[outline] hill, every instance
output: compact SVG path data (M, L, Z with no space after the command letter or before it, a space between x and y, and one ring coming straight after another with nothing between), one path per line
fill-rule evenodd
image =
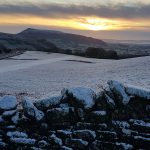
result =
M25 30L17 34L0 33L0 51L1 55L9 52L20 51L27 51L25 50L38 51L56 52L65 53L72 53L72 51L78 51L78 53L80 53L87 49L89 47L100 47L106 45L107 45L104 41L97 39L92 38L79 35L66 33L58 31L50 30L41 30L28 28L28 29Z
M16 35L17 37L25 39L33 39L37 40L42 39L46 39L48 41L53 43L58 47L62 49L78 49L82 50L87 48L88 47L92 47L106 45L106 43L104 41L97 39L80 35L73 34L61 32L60 31L48 30L41 30L28 28L28 29L25 30Z

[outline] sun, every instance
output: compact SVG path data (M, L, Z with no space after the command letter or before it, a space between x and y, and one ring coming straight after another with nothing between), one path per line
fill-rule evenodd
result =
M109 21L109 20L102 19L98 18L86 18L85 20L80 23L80 27L81 25L84 29L89 30L97 31L102 30L106 30L111 28Z
M105 27L104 26L96 25L86 25L86 28L90 30L97 31L101 30L105 30Z

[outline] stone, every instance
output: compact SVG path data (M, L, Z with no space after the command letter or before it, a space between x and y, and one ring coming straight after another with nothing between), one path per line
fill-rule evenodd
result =
M7 137L11 138L15 138L13 137L18 138L28 138L28 135L27 134L23 132L15 131L12 132L8 131L7 133Z
M7 150L7 148L8 144L4 143L6 142L0 141L0 149L3 150Z
M83 140L88 141L90 142L95 140L96 136L96 135L95 131L93 131L85 129L86 130L78 130L73 132L73 134L74 138L78 138Z
M76 116L75 115L74 110L71 106L70 108L57 108L49 109L47 112L47 118L49 122L53 124L53 123L57 123L70 122L75 121Z
M84 111L82 108L77 108L79 109L75 109L77 116L80 121L84 121L85 112Z
M35 147L31 147L30 150L43 150L43 149Z
M133 135L138 135L139 133L133 130L122 128L121 131L122 135L130 135L128 136Z
M114 109L116 105L115 104L114 100L106 94L105 93L105 98L107 103L107 107L108 105L110 109Z
M62 97L66 97L64 98L68 100L67 101L70 105L74 107L78 107L78 108L80 107L86 109L84 110L88 110L92 108L95 104L96 95L94 91L88 88L78 87L76 88L65 89L60 93L62 93Z
M16 97L12 96L6 96L8 95L5 96L0 98L0 111L6 111L16 109L17 105L17 101Z
M86 149L88 145L88 142L80 139L68 139L70 138L66 139L65 143L68 147L69 146L74 149Z
M106 123L101 123L97 125L97 129L99 130L103 130L102 131L107 129L108 127Z
M62 146L63 144L62 140L59 138L55 136L57 135L53 134L49 137L49 139L51 144L53 145Z
M14 125L8 125L10 126L5 126L5 129L8 131L12 131L16 130L16 126Z
M99 140L111 142L115 141L119 138L118 137L116 132L108 131L97 131L97 137Z
M116 150L116 148L115 144L111 142L108 142L96 140L90 145L90 150L102 150L100 149L105 150L112 150L110 149L115 150Z
M150 133L150 123L145 122L141 120L134 120L130 119L131 127L131 129L138 130L136 131L147 133L145 132Z
M38 142L38 147L41 148L46 148L50 145L44 140L42 140Z
M5 121L3 117L1 115L0 118L0 125L6 124L5 123Z
M114 94L116 98L115 100L116 104L121 105L119 104L126 105L129 103L130 99L130 98L127 94L125 90L125 87L122 85L124 84L122 84L117 81L115 81L111 80L107 82L109 86L109 87Z
M43 122L43 123L40 124L40 130L42 134L45 134L47 132L48 128L48 124Z
M36 108L31 101L26 98L25 99L23 102L23 107L24 115L29 118L36 121L40 121L43 120L45 115L44 114L44 113Z
M94 125L91 123L81 122L77 122L76 126L75 127L76 130L91 129L95 129L96 128L95 125Z
M69 130L57 130L56 135L62 139L71 138L72 136L72 132Z
M16 114L17 110L11 110L9 111L4 111L2 115L3 118L9 118Z
M101 110L97 111L93 111L86 116L86 120L89 122L98 123L106 122L108 118L107 113L105 110Z
M13 116L12 116L11 120L16 126L18 123L20 118L19 117L19 112L18 112Z
M150 90L148 89L141 88L136 86L130 85L126 85L125 88L126 92L130 95L142 98L149 100L150 100Z
M34 102L34 104L38 109L43 111L49 109L59 106L60 103L62 98L61 96L52 96L54 97L50 97L45 99L39 100Z
M64 146L63 146L59 149L62 150L72 150L74 149Z
M135 135L138 136L138 135L146 138L150 138L150 133L140 133Z
M134 147L130 144L124 143L120 143L116 142L116 145L118 149L125 150L132 150L133 148Z
M150 147L150 138L147 138L139 136L134 136L134 145L138 147L142 147L148 149L146 148Z
M25 138L10 138L10 142L15 144L24 145L31 146L35 145L36 141L35 139Z
M120 128L126 128L126 129L130 128L130 124L126 121L114 121L113 119L112 123L113 127L117 129Z
M62 103L58 106L61 108L66 108L70 107L68 103Z

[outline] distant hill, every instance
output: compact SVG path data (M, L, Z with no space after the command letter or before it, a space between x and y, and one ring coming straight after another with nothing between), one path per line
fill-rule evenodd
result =
M66 33L58 31L50 30L41 30L28 28L28 29L25 30L17 34L0 33L0 46L1 50L4 46L6 49L17 50L30 50L47 51L51 51L56 52L59 50L60 53L62 49L66 50L71 50L75 51L75 50L84 52L82 51L86 50L89 47L100 47L106 45L107 45L104 41L97 39L80 35Z
M104 41L97 39L80 35L66 33L58 31L50 30L41 30L28 28L28 29L25 30L16 35L17 37L25 39L34 39L38 40L41 39L45 39L53 43L58 47L64 49L76 49L83 50L89 47L98 47L107 44Z

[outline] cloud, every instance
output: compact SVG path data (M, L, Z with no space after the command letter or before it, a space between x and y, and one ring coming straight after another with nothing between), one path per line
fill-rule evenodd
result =
M6 4L0 5L0 14L17 15L30 15L43 17L60 18L70 18L76 16L94 16L106 18L110 18L133 19L143 18L144 19L150 19L150 6L148 3L147 5L141 4L134 6L116 5L111 6L105 5L100 5L96 7L92 6L74 5L67 5L51 4L43 5L45 4L36 5L32 3L22 3L22 6L21 4L17 5Z

